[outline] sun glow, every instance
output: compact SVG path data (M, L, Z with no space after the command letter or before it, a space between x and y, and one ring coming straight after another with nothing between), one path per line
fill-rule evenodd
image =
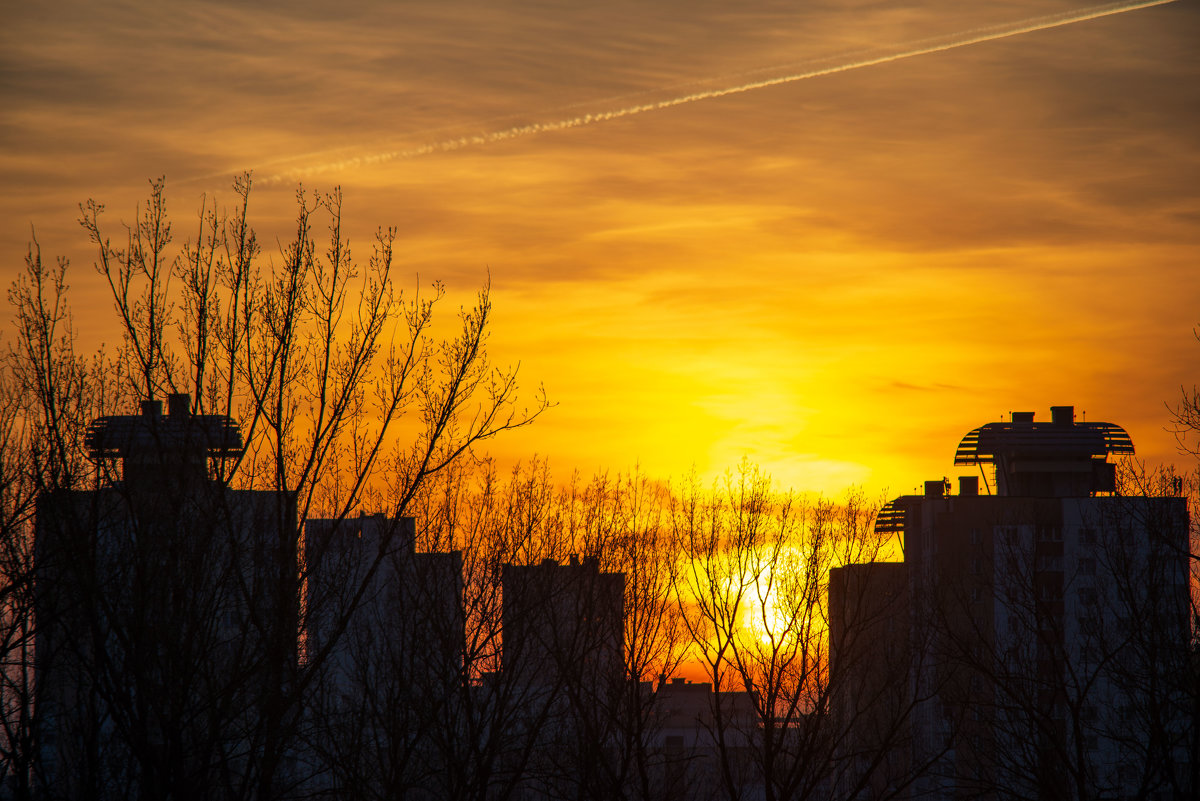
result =
M741 633L748 643L756 642L770 646L785 646L794 641L811 619L780 595L778 587L768 579L760 579L754 585L742 614Z

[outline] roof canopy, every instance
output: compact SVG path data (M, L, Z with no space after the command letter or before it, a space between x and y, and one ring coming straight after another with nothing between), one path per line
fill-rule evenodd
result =
M968 433L959 444L954 459L954 465L975 465L996 462L998 457L1015 457L1031 460L1076 459L1106 456L1110 454L1134 454L1134 448L1128 433L1118 425L1105 422L1074 422L1066 424L1055 422L1018 422L991 422Z

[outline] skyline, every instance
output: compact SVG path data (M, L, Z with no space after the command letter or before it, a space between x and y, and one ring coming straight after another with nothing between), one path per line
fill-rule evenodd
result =
M1128 451L1129 439L1116 427L1074 421L1071 407L1054 407L1049 424L1022 418L981 428L955 461L996 466L995 494L981 494L978 481L962 481L954 494L935 481L881 510L780 496L753 475L732 486L667 501L651 482L593 483L587 492L556 494L543 475L474 491L445 473L420 480L417 518L378 513L311 516L306 496L270 477L256 488L232 490L212 463L241 460L259 448L232 417L194 415L188 394L172 394L166 406L144 401L139 414L100 418L90 427L87 447L102 466L90 486L39 493L34 531L36 563L12 584L9 630L34 635L7 637L10 699L3 743L17 797L36 797L44 787L90 798L124 798L131 792L239 798L392 796L689 799L801 796L951 798L982 790L1001 797L1053 799L1150 794L1190 798L1196 749L1194 613L1187 578L1192 563L1186 497L1115 496L1115 456ZM889 536L903 538L903 561L883 561Z
M476 147L345 167L304 179L313 190L340 185L360 258L375 225L399 225L397 276L403 286L445 280L455 305L491 275L496 316L491 345L498 363L521 361L525 387L542 382L557 406L530 428L493 442L500 459L547 456L556 472L641 469L656 477L679 476L692 465L710 477L748 457L785 485L835 493L850 483L896 492L951 472L952 447L970 429L1011 412L1067 404L1128 429L1143 459L1172 461L1166 407L1194 377L1200 198L1198 7L1183 0L980 44ZM90 196L107 205L110 226L129 218L150 177L164 174L178 242L187 236L202 192L232 205L228 182L241 169L256 170L251 215L266 243L287 232L295 183L270 181L273 162L302 153L386 152L542 123L569 105L589 113L616 98L647 97L764 70L1096 7L1078 3L1015 3L965 10L940 2L872 7L866 15L834 2L797 12L780 1L727 12L717 4L619 4L604 10L531 3L499 9L471 3L393 8L363 2L330 19L316 3L278 12L208 4L168 10L131 2L97 10L80 3L70 24L43 9L18 8L5 39L3 159L3 243L13 279L33 222L45 256L69 255L77 324L85 338L104 335L92 309L106 307L74 205Z

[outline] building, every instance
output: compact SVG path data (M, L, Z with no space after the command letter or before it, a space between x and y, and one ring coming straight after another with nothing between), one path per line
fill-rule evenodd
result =
M305 528L305 601L304 654L313 676L311 735L304 757L314 777L308 788L342 797L365 797L376 794L420 797L441 759L432 743L453 740L455 720L463 714L457 707L469 680L464 674L465 621L462 603L463 565L461 551L418 553L414 518L376 515L306 521Z
M702 801L724 797L726 782L736 788L746 797L759 797L763 795L762 779L756 768L753 750L759 727L759 719L750 694L743 691L713 691L712 683L691 681L677 677L670 680L661 679L654 694L651 720L652 742L650 763L655 769L656 788L661 798L683 801Z
M36 713L44 797L217 797L230 778L253 772L262 753L249 744L261 741L262 709L279 696L295 665L298 588L295 499L283 493L233 490L210 476L210 464L242 454L242 441L236 425L228 417L192 415L188 395L169 395L167 416L160 401L143 401L140 415L102 417L90 426L86 443L98 469L95 489L48 492L38 499L36 527Z
M561 565L551 558L536 565L504 565L502 575L503 608L502 612L503 670L532 684L550 687L574 686L607 689L622 686L625 680L624 659L624 573L602 573L594 556L580 561L572 555L569 564Z
M911 789L914 797L1044 798L1186 797L1191 695L1183 684L1189 654L1188 520L1184 498L1118 495L1113 457L1134 452L1123 429L1110 423L1076 421L1072 406L1052 407L1050 422L1036 422L1033 413L1013 413L1010 421L985 424L967 434L958 447L954 464L981 469L985 492L979 493L979 476L961 476L957 495L944 480L926 482L924 494L898 497L879 514L877 530L903 537L905 592L896 592L896 568L855 566L856 580L875 573L882 593L865 608L879 610L877 646L862 637L850 655L869 664L907 664L907 681L894 684L899 709L907 706L911 767L919 777ZM846 606L833 589L848 582L831 579L831 610ZM858 686L872 688L870 675L860 675ZM891 633L899 626L906 634L902 644ZM834 629L834 648L847 636ZM857 738L869 742L870 731L858 731ZM841 698L842 709L857 701Z
M527 799L571 797L593 793L608 779L606 767L618 759L619 723L637 712L630 708L625 666L624 617L625 574L602 572L597 559L571 557L567 565L548 558L537 565L502 565L501 664L499 683L512 713L504 723L506 737L529 746L519 797Z
M912 711L911 694L896 689L909 687L914 681L914 666L910 658L909 637L910 633L909 582L907 565L897 562L878 562L863 564L850 564L829 570L829 629L831 658L828 682L831 703L829 728L835 747L831 783L843 795L853 795L856 788L866 791L870 798L899 796L912 775L909 717Z
M356 650L392 650L395 679L413 685L453 686L461 681L465 627L462 605L462 552L417 552L414 517L391 518L377 514L337 519L311 519L305 522L305 654L311 661L319 656L330 664L326 672L337 675L342 683L355 671Z

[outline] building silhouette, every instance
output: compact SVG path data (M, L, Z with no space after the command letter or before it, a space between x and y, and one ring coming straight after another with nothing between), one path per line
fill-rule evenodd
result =
M926 482L924 494L898 497L880 512L876 529L904 538L904 565L857 565L834 572L830 597L834 659L857 664L834 706L859 715L851 743L869 746L879 724L904 706L896 696L911 698L911 710L901 721L907 732L888 758L920 770L921 778L909 789L914 797L983 798L1187 797L1189 697L1183 684L1189 654L1188 520L1184 498L1118 495L1112 456L1134 452L1129 436L1115 424L1075 421L1072 406L1052 407L1050 422L1036 422L1033 413L1013 413L1011 421L990 423L968 433L957 449L955 465L991 467L993 478L980 494L978 476L962 476L955 495L944 480ZM857 608L877 633L846 644L837 617ZM880 679L895 682L893 697L877 692ZM873 665L888 665L899 674L881 676Z
M758 718L750 693L743 691L714 691L711 682L694 682L678 676L669 680L663 676L654 691L652 723L654 762L658 791L661 798L688 801L715 797L722 782L722 770L728 769L727 782L749 798L763 794L762 780L755 770L753 747L758 726Z
M532 746L519 789L523 799L554 798L592 792L604 776L603 766L612 762L622 720L632 712L625 667L624 614L625 574L600 571L598 559L572 556L566 565L549 558L536 565L503 564L501 579L502 600L501 623L502 653L500 679L519 710L506 723L513 737Z
M307 789L342 797L364 797L374 794L437 797L419 794L429 786L439 757L431 742L451 736L445 729L461 711L455 704L468 679L464 674L465 623L462 603L463 565L460 551L418 553L414 518L392 518L379 514L335 519L311 519L305 523L305 657L317 677L309 699L312 708L311 733L305 755L311 776Z
M461 680L465 626L462 604L462 552L417 552L415 519L411 517L390 518L380 513L339 519L309 519L305 524L305 575L306 583L305 652L310 658L328 647L329 672L343 682L354 670L355 646L395 649L396 680L423 686L431 682L453 686Z
M560 564L551 558L536 565L504 565L502 576L503 607L502 616L503 656L502 669L534 685L568 688L592 688L620 686L624 681L624 574L601 572L597 558L589 557L581 561L572 555L569 564Z
M829 778L835 788L847 794L856 786L869 788L871 797L890 797L901 793L913 776L912 741L909 725L912 693L905 691L915 680L910 645L909 573L905 563L873 562L831 568L829 578L829 604L831 731L842 734L836 744L835 771Z
M143 401L140 415L101 417L89 427L86 444L99 472L94 489L46 492L38 500L36 526L36 726L41 747L38 771L43 798L216 797L229 775L251 771L263 704L286 680L295 661L297 612L296 510L293 498L282 493L233 490L209 476L210 461L239 456L243 446L237 427L229 417L192 415L187 394L170 395L165 416L160 401ZM105 469L119 459L119 474Z

